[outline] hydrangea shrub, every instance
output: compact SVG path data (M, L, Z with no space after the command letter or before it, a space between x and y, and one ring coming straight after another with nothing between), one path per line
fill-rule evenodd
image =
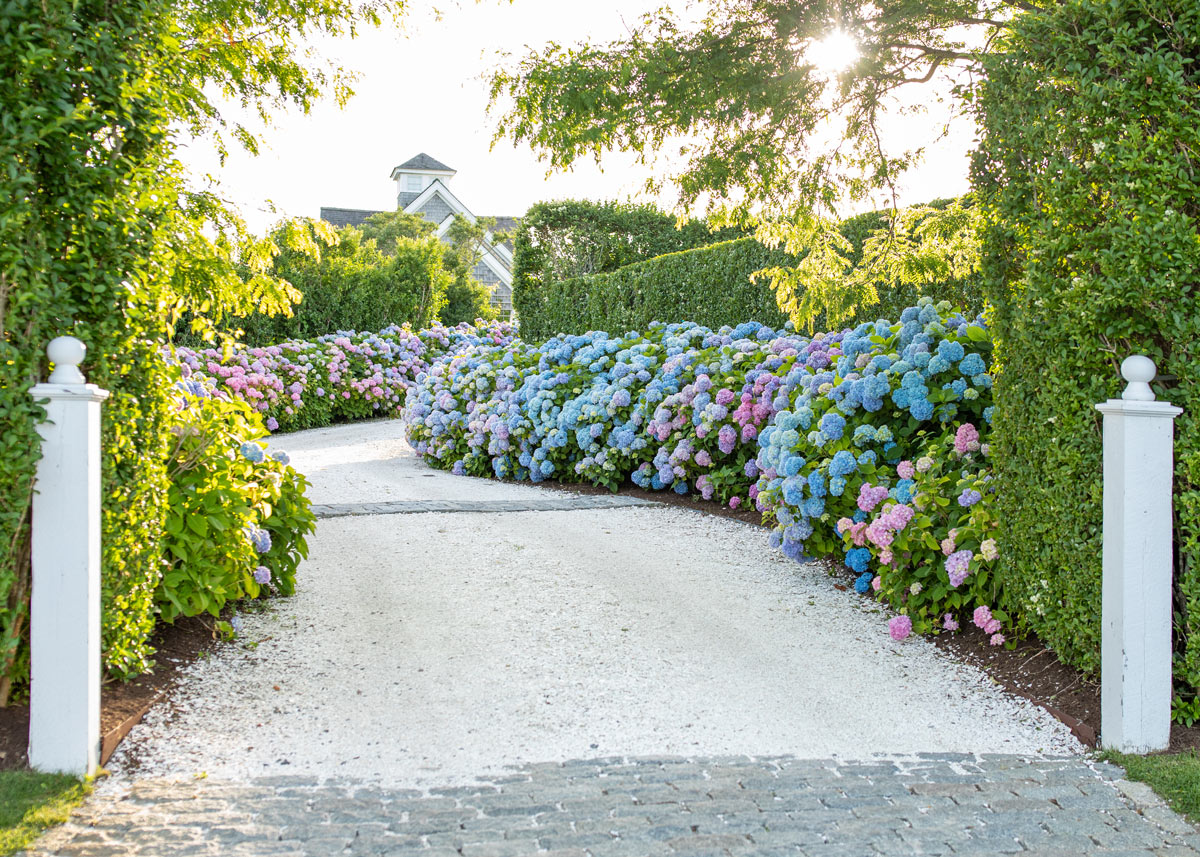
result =
M246 403L219 392L209 380L199 375L177 384L177 406L168 465L170 484L163 547L167 565L155 594L156 609L165 622L206 612L216 617L227 602L275 593L293 594L296 567L307 554L306 535L315 531L315 519L304 493L309 482L290 466L285 453L267 454L257 439L266 433L260 416Z
M504 343L512 340L513 328L508 322L491 322L449 327L437 324L415 333L409 326L391 326L379 332L336 332L311 341L293 340L265 347L240 347L229 350L176 348L174 353L186 377L199 372L214 380L223 391L246 403L263 416L269 431L292 431L371 417L396 416L402 408L405 390L430 361L477 342Z

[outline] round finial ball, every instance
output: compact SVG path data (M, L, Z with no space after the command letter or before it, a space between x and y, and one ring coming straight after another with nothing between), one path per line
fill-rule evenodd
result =
M56 366L49 379L50 383L75 385L87 383L85 378L78 367L86 355L86 347L83 342L73 337L67 336L62 336L54 339L47 345L47 355Z
M57 366L67 365L72 366L78 366L84 359L86 355L86 347L84 343L76 338L68 336L61 336L52 340L47 347L47 354L50 360Z
M1121 365L1121 373L1125 380L1131 383L1148 383L1154 380L1157 374L1154 362L1149 358L1143 355L1131 355L1124 360Z

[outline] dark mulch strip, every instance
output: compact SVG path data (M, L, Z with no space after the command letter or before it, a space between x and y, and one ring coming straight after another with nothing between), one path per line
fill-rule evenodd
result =
M156 631L151 643L156 650L154 670L127 683L108 682L102 689L101 718L101 734L106 737L105 750L110 752L128 729L137 722L149 707L175 684L181 670L211 648L217 639L210 616L181 618L172 625L163 625ZM27 766L26 754L28 739L29 711L26 705L0 708L0 770L20 769Z
M987 635L967 621L961 631L931 637L937 646L961 661L978 667L1008 691L1038 704L1069 727L1082 742L1095 747L1101 723L1100 684L1059 661L1052 651L1034 636L1020 640L1013 649L991 646ZM650 491L626 482L620 493L696 510L711 515L736 519L745 523L762 526L760 515L747 500L746 506L736 511L694 495L679 495L669 491ZM1172 724L1170 753L1200 748L1200 725L1189 727ZM612 493L601 487L573 483L541 482L537 487L588 494Z

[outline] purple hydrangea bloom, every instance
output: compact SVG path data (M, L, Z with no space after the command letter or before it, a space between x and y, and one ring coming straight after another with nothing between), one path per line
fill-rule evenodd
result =
M265 566L260 565L255 570L253 574L255 581L261 585L267 584L271 578L271 571Z
M945 566L951 586L958 587L969 575L969 564L974 555L971 550L962 550L952 553L945 561Z

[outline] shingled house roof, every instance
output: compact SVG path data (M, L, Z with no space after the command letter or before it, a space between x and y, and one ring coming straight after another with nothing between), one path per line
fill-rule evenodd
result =
M381 211L326 207L320 207L320 219L325 221L336 227L355 226L361 226L366 219L375 214L382 213Z
M425 153L421 153L406 162L396 167L393 171L411 170L432 171L456 172L456 171Z

